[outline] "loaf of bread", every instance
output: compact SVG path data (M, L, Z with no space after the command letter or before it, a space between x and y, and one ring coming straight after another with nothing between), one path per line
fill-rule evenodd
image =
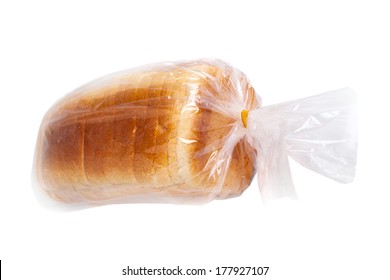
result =
M222 158L218 155L238 122L237 116L230 116L221 110L213 110L213 104L222 104L227 107L236 105L238 99L247 111L259 105L255 93L244 74L220 60L201 60L175 63L164 63L116 73L99 79L79 88L56 103L46 114L42 122L37 142L35 158L36 176L41 187L54 199L68 203L109 203L117 201L148 201L148 197L171 199L176 202L208 197L217 198L225 198L239 195L249 186L254 173L254 151L244 138L237 143L228 158ZM221 161L225 161L226 165L221 165Z

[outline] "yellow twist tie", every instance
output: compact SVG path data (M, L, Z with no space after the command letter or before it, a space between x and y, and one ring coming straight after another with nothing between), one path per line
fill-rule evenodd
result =
M242 110L241 113L241 117L243 124L246 129L247 126L247 121L248 113L250 113L246 110Z

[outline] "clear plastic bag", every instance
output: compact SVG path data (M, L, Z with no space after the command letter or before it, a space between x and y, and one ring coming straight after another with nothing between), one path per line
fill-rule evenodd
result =
M356 160L356 133L355 96L352 90L344 89L277 105L262 107L261 102L244 74L221 60L204 59L204 60L154 64L112 74L92 82L72 92L56 103L46 114L42 122L37 142L34 167L35 179L40 189L56 200L70 204L96 204L142 202L194 203L237 196L248 187L257 169L260 190L264 200L285 196L295 197L288 161L289 156L304 166L323 175L345 183L353 180Z

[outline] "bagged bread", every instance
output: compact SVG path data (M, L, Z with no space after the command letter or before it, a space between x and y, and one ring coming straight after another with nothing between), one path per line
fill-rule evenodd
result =
M147 201L170 202L176 203L206 201L240 195L249 185L257 168L260 188L265 199L283 196L295 197L288 165L288 155L312 170L342 182L348 182L353 179L356 156L356 128L354 124L354 93L347 89L268 107L261 107L261 102L244 74L223 61L207 59L202 60L155 64L116 73L96 80L76 90L57 102L46 114L41 125L37 142L34 167L38 185L51 197L59 201L72 204L86 203L97 204Z

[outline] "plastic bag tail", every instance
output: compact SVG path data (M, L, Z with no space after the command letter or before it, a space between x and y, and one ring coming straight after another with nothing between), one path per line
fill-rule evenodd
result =
M346 88L310 97L256 109L250 112L248 118L247 136L249 143L257 150L257 165L259 185L262 196L265 201L281 197L297 198L294 188L288 160L288 156L307 168L342 183L348 183L353 181L356 163L357 145L357 126L356 95L352 89Z

